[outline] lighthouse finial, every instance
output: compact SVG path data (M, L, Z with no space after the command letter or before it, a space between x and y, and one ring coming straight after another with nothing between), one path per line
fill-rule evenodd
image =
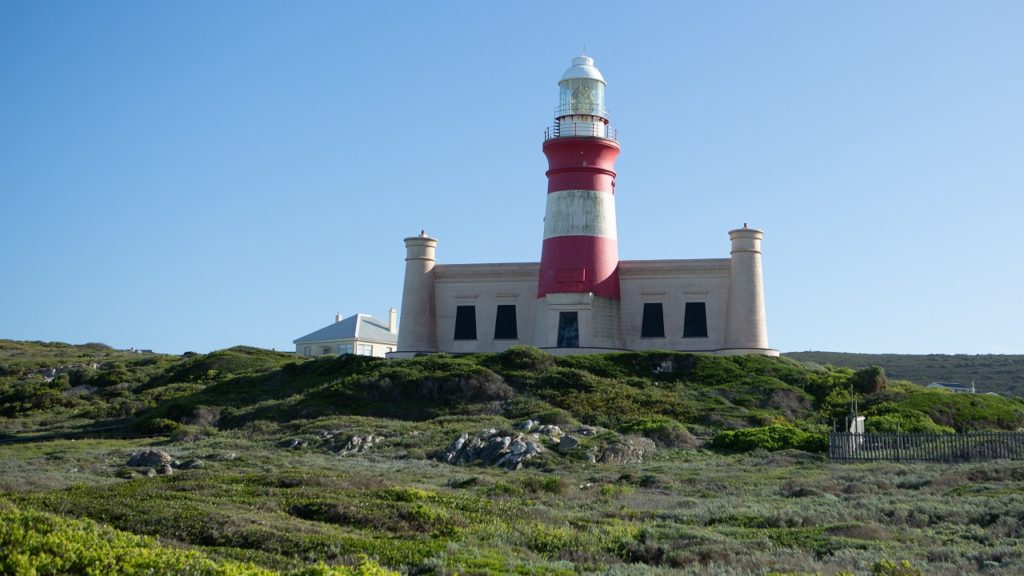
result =
M581 56L585 56L586 54L586 47L585 43L582 43L581 46Z

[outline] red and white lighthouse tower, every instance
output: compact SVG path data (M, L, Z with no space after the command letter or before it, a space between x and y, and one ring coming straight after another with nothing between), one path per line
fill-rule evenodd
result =
M618 255L614 193L615 177L614 164L620 150L615 131L610 126L605 104L605 79L588 56L578 56L559 81L560 97L553 126L546 131L543 147L549 166L544 236L538 283L537 342L544 346L562 348L620 348Z

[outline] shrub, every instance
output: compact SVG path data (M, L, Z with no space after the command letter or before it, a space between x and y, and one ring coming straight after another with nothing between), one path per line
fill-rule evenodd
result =
M547 370L555 365L555 358L551 355L544 352L538 348L531 346L513 346L503 352L490 357L484 362L490 367L513 371L522 371L538 373Z
M924 572L921 570L912 566L908 561L904 560L896 562L886 559L882 559L874 564L872 568L872 576L924 576Z
M226 560L216 560L200 552L163 546L151 538L140 536L99 525L92 521L67 519L51 514L20 510L0 500L0 574L101 574L170 576L179 574L237 576L275 576L275 572L249 564ZM321 564L291 572L292 576L389 576L395 574L362 557L357 567L331 567Z
M156 418L144 423L141 427L141 432L149 434L171 434L177 432L183 428L182 424L166 418Z
M928 416L919 412L913 411L911 412L895 412L869 416L865 420L865 428L867 432L917 432L940 433L956 433L953 428L937 424Z
M770 451L789 449L803 450L809 452L825 452L828 447L828 441L826 435L810 433L788 425L776 424L763 427L719 432L711 441L711 445L716 448L732 451L751 451L757 449L762 449Z
M560 409L545 412L537 415L537 420L543 424L563 426L573 424L574 420L568 412Z
M651 439L660 447L667 448L695 448L699 443L697 439L682 425L675 420L667 417L656 415L635 420L620 428L620 432L639 434Z
M530 492L534 493L545 492L556 495L563 495L567 493L571 487L571 483L564 478L552 476L537 477L532 476L523 479L523 486Z
M853 379L854 388L856 392L863 394L873 394L881 391L885 389L887 384L887 378L884 369L878 366L872 366L855 371Z

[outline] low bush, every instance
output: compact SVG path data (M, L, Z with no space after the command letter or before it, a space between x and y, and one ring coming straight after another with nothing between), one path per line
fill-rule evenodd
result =
M807 432L792 426L781 424L776 424L763 427L719 432L711 441L712 447L729 451L749 451L760 449L771 451L790 449L802 450L808 452L825 452L828 448L828 441L826 435Z
M657 415L635 420L620 428L620 432L639 434L651 439L660 447L667 448L695 448L700 443L684 426L674 419Z
M956 433L952 427L939 425L926 415L915 411L908 412L894 412L868 416L865 420L865 431L871 433L914 432L941 433Z
M153 539L124 532L86 520L68 519L52 514L20 509L0 500L0 573L15 576L51 574L83 574L169 576L184 574L199 576L273 576L279 573L247 563L213 559L201 552L163 546ZM363 558L357 567L331 567L321 564L290 572L288 576L388 576L397 574Z

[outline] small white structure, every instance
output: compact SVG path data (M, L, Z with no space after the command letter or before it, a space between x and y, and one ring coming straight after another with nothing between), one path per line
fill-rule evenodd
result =
M932 382L926 387L929 388L942 389L957 393L975 394L976 392L974 381L972 381L969 387L962 384L954 382Z
M368 314L356 314L343 319L340 314L336 315L334 323L293 341L296 347L296 353L306 356L320 356L328 354L352 354L381 357L396 350L398 340L397 313L393 307L389 313L389 320L385 322Z

